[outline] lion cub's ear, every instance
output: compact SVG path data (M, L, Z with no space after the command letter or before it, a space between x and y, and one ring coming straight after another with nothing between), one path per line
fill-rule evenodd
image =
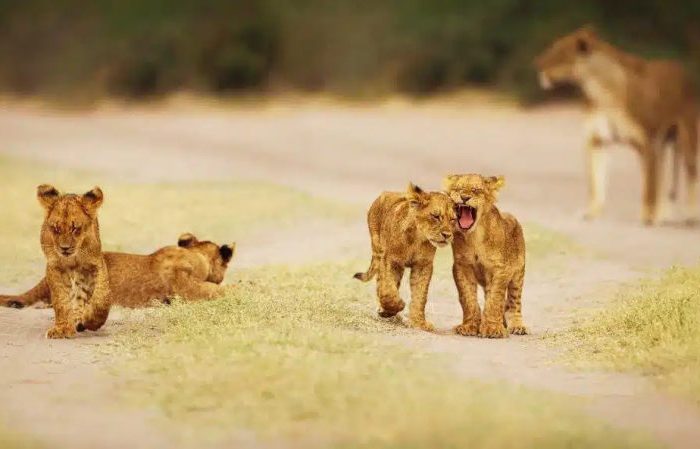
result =
M225 263L228 263L232 258L235 253L236 245L236 243L233 243L229 245L224 245L220 247L219 251L220 255Z
M417 186L410 182L407 191L407 198L409 202L410 206L416 208L425 205L428 194L424 192L421 188Z
M442 185L444 190L450 190L454 185L460 177L460 175L447 175L443 180Z
M184 248L189 248L193 246L197 243L198 243L198 239L192 234L190 233L186 233L181 235L178 239L178 246Z
M104 197L101 189L96 186L91 190L83 194L81 198L83 204L87 207L89 212L94 212L102 205Z
M37 197L41 205L46 209L50 209L56 202L60 196L60 192L54 187L47 184L43 184L37 187Z
M488 187L494 192L496 192L502 188L505 184L505 178L502 176L493 176L485 178L485 182Z

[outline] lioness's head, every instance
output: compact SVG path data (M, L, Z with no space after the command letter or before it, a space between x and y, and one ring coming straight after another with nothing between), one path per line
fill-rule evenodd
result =
M595 31L589 25L556 40L542 53L535 59L535 65L539 72L539 79L541 87L545 89L551 89L555 84L564 83L580 83L581 64L586 64L590 56L599 45L599 40Z
M42 246L45 252L64 258L73 257L81 248L87 237L98 237L97 211L103 202L103 194L99 186L82 195L68 194L61 194L55 187L43 184L37 188L37 198L45 210L45 218L42 228Z
M441 192L425 192L419 187L409 183L407 194L407 198L410 206L414 213L415 220L418 231L428 239L432 245L439 247L443 247L451 243L453 238L454 223L456 219L453 205L451 199Z
M478 174L466 174L462 175L450 175L445 178L444 183L444 188L447 193L454 203L455 210L457 218L457 225L460 230L468 232L474 230L482 215L488 212L493 206L496 200L496 194L500 188L504 185L504 180L503 176L484 177Z
M209 274L206 280L218 284L223 282L228 265L232 258L235 252L236 244L234 243L220 246L210 241L199 241L192 233L185 233L180 236L178 240L178 246L187 249L198 252L204 256L209 263Z

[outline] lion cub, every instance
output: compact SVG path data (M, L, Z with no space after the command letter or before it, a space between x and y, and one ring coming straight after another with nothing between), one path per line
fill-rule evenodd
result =
M55 324L46 334L47 338L68 338L86 329L94 331L99 329L107 319L111 303L111 298L107 268L101 246L97 211L103 202L103 194L98 186L83 195L62 194L55 188L49 185L40 185L37 190L38 200L45 210L45 216L40 235L41 246L47 260L46 280L50 290L55 317Z
M509 214L500 212L495 205L497 191L504 185L504 177L483 177L477 174L449 175L444 182L445 189L456 205L458 231L452 244L454 258L453 273L463 312L463 323L454 329L461 335L477 335L490 338L503 338L510 333L522 335L528 332L522 321L521 299L525 270L525 243L522 229L516 218ZM483 317L477 301L477 284L482 286L486 294Z
M399 287L405 268L411 267L410 281L411 297L409 316L411 326L432 332L434 326L425 320L425 308L436 247L443 247L452 242L456 219L454 205L448 196L440 192L426 192L410 183L406 193L384 192L373 203L368 212L368 225L371 239L372 255L370 266L366 273L358 273L353 276L365 283L378 274L377 291L380 307L378 312L381 317L391 317L402 311L406 303L399 297Z

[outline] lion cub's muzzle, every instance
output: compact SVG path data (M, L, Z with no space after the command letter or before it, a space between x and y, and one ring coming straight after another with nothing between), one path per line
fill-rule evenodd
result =
M464 231L468 231L473 227L476 222L477 218L477 209L473 207L469 206L465 204L458 204L455 208L455 212L457 216L457 223L460 230Z
M435 245L434 246L439 248L444 247L452 243L453 239L453 233L451 232L447 232L443 231L442 233L441 231L440 237L436 238L430 239L431 244Z

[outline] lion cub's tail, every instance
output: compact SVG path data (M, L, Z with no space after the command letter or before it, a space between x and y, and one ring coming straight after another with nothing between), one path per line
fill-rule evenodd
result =
M0 306L4 307L21 308L34 304L40 301L43 301L49 303L51 299L50 291L47 283L44 277L35 287L20 295L11 295L13 296L0 295Z
M377 269L377 258L373 256L369 267L367 271L363 273L359 272L354 275L353 277L363 282L367 282L371 280L376 275Z

